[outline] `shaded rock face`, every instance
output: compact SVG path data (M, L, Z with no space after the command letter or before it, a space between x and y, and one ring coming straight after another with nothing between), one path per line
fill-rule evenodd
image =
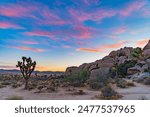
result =
M73 66L72 67L68 67L66 70L65 74L66 76L70 75L74 73L77 73L79 69L77 68L79 67Z
M104 78L106 78L108 76L110 69L111 68L105 67L101 67L103 68L96 69L91 71L90 78L91 79Z
M146 59L150 58L150 39L148 43L143 49L143 55L145 59Z
M143 49L143 51L150 49L150 39L148 43Z

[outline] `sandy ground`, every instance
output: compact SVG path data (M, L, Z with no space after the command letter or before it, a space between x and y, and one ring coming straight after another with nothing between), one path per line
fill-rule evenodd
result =
M101 93L98 91L93 91L85 89L83 89L86 94L84 95L73 95L69 94L70 92L65 89L59 89L58 92L52 93L33 93L36 91L26 91L21 88L13 89L9 87L5 87L0 89L0 100L3 100L10 97L15 96L19 96L23 97L24 100L89 100L94 99L95 95L97 95ZM143 98L141 97L143 97L150 100L150 86L142 85L144 84L134 83L137 85L134 87L127 88L123 89L117 88L115 90L120 93L123 97L122 96L121 100L138 100Z

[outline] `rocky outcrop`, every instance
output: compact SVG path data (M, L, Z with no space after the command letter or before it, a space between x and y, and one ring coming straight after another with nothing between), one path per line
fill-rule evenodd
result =
M82 70L84 71L88 71L90 80L91 79L100 78L108 76L112 67L117 64L118 65L122 64L126 61L128 61L137 60L137 64L133 67L127 69L127 74L130 75L136 74L142 72L149 71L150 65L150 40L147 45L146 45L142 51L142 59L140 58L135 58L132 56L134 49L135 48L129 47L125 47L115 51L110 52L110 54L101 59L91 63L85 63L81 65L78 67L68 67L66 70L65 74L68 75L72 74L73 73L77 73L77 72Z

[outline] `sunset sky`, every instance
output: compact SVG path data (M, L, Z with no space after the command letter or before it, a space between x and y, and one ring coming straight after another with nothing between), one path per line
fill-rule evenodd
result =
M150 0L0 0L0 69L16 69L15 66L18 60L23 56L31 57L32 59L37 61L37 66L36 70L45 71L51 70L52 71L63 71L69 66L77 66L83 63L93 62L109 54L110 51L115 50L127 46L136 47L138 46L143 47L147 42L150 38Z

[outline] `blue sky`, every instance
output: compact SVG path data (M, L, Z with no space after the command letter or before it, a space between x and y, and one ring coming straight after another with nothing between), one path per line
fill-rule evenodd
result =
M17 61L21 59L22 56L29 56L33 59L37 61L37 70L45 71L46 70L59 71L63 71L69 66L79 65L86 62L92 62L105 56L109 54L110 51L115 50L127 46L137 47L138 46L142 47L146 44L149 39L150 21L150 0L1 0L0 5L0 68L9 69L14 69Z

